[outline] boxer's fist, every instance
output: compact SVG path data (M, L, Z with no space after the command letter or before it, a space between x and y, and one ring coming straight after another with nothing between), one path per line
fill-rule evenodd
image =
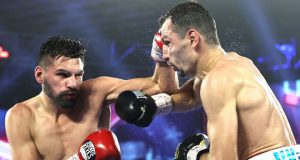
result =
M151 96L147 95L140 91L125 91L121 93L120 93L115 103L115 110L119 117L129 123L134 124L140 127L146 127L150 125L154 118L156 114L157 115L167 114L171 112L173 107L172 102L172 97L164 93L162 93L155 95Z
M183 142L178 145L175 154L175 160L199 160L199 159L201 155L202 154L209 151L209 147L210 143L208 138L205 134L201 133L195 135L193 135L185 139L184 140Z
M79 148L78 153L71 158L68 159L79 160L121 160L121 156L120 147L117 138L114 133L110 131L105 129L101 129L101 130L95 132L91 134L84 140Z
M157 32L154 36L153 43L152 41L151 57L152 57L154 61L163 63L167 62L163 59L163 50L162 52L163 45L162 38L160 32Z
M149 96L139 91L125 91L121 93L120 93L115 103L115 110L119 117L129 123L134 124L141 127L146 127L151 123L154 118L156 111L157 108L153 99Z

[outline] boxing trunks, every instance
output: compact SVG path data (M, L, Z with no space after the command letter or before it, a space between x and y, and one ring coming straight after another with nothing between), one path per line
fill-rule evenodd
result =
M269 151L256 156L249 159L250 160L300 160L300 145L293 145L295 146L284 147L272 150Z

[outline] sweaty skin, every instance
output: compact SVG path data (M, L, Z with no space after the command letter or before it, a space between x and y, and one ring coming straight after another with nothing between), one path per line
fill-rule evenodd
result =
M277 148L296 144L291 128L281 106L264 78L250 60L240 56L235 53L230 53L220 59L218 63L204 79L200 91L202 103L208 119L207 129L208 135L212 143L209 156L213 157L217 154L224 155L233 159L246 159L270 150Z
M276 148L293 145L297 144L286 116L280 104L269 86L259 71L252 62L252 61L233 52L226 53L220 46L212 46L207 44L202 36L197 30L192 28L188 30L186 36L182 39L174 32L171 20L167 19L161 27L165 50L164 55L165 60L176 69L190 75L196 76L183 85L177 93L172 95L174 106L173 112L182 112L191 110L196 106L203 106L207 117L207 131L211 144L209 153L202 155L200 159L219 160L223 159L230 160L246 160L254 156Z
M153 76L148 78L139 78L128 80L122 80L117 78L107 77L101 77L85 81L82 81L83 63L79 58L72 59L63 57L60 57L56 62L45 70L40 67L36 68L35 73L36 79L40 84L44 84L45 79L52 88L56 94L65 91L70 91L70 93L62 98L69 99L76 97L75 93L71 92L71 89L79 90L78 98L74 106L70 109L64 109L56 104L45 94L44 90L38 95L23 102L18 103L9 110L6 117L6 130L10 145L12 156L14 160L28 159L32 160L45 159L43 160L66 159L78 152L78 148L84 138L100 128L109 128L110 122L110 110L108 104L116 99L119 93L125 90L142 90L149 94L156 94L164 90L169 91L176 87L175 82L171 80L172 75L174 77L175 73L170 71L169 67L158 65ZM170 83L165 83L166 80Z

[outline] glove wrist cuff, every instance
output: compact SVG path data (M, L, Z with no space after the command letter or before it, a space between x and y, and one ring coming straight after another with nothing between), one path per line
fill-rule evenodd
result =
M74 154L74 155L68 158L67 160L80 160L79 156L77 155L79 154Z
M154 100L157 107L156 115L165 115L171 113L173 109L172 97L169 95L165 93L162 93L158 94L151 96Z
M207 151L208 151L208 150L207 146L205 146L197 145L193 147L188 151L187 156L187 160L198 160L200 158L201 154Z

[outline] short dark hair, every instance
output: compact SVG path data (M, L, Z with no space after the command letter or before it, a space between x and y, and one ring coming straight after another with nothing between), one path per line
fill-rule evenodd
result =
M177 5L173 8L169 10L166 14L160 17L159 22L160 28L166 19L170 18L174 26L174 32L178 33L181 38L183 38L188 30L192 27L196 28L205 38L207 43L210 44L214 44L216 45L220 43L217 35L217 31L216 24L214 19L206 9L199 3L195 1L190 1L182 3L181 3Z
M70 58L80 58L84 63L84 58L86 51L86 50L79 40L73 40L73 39L61 36L55 36L50 38L47 41L41 45L40 52L38 60L38 65L45 67L46 67L52 63L54 59L57 59L62 56Z

